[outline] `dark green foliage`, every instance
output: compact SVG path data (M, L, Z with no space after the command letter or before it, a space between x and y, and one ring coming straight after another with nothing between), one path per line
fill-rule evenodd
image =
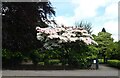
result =
M3 65L7 66L5 65L10 66L12 65L13 66L21 64L22 61L24 57L23 56L20 52L12 52L6 49L3 49L2 52L2 65L5 66Z
M37 65L39 62L44 60L45 55L41 52L38 50L33 50L30 55L30 59L31 59L34 65Z
M115 41L113 47L110 47L114 49L113 50L112 49L113 53L111 53L110 59L115 59L120 60L120 41L116 42Z
M120 39L117 43L117 44L116 48L117 46L116 51L117 49L116 53L117 51L116 58L116 59L120 60Z
M2 15L3 13L2 20L2 48L5 48L11 50L13 52L14 52L18 51L23 52L24 55L29 54L30 51L34 49L36 49L42 47L42 43L36 39L36 31L35 29L37 25L41 27L45 27L49 26L44 22L50 23L51 21L47 19L55 15L55 12L50 2L3 2L2 5Z
M62 46L63 44L62 48L59 48L51 50L44 50L46 51L40 50L42 51L38 50L34 50L31 55L31 57L30 55L31 59L36 66L39 62L43 62L45 66L48 65L57 65L61 64L60 65L62 64L62 66L69 66L77 68L86 68L90 67L92 63L92 59L96 58L96 56L98 52L96 47L92 45L91 46L87 46L84 42L74 42L70 43L63 43ZM78 43L80 44L77 44Z
M31 52L30 57L34 65L36 65L40 62L44 62L44 65L49 65L56 64L60 63L58 62L59 58L60 58L59 51L55 50L47 50L43 51L39 50L35 50ZM57 61L53 59L58 59Z
M81 41L82 42L76 41L78 42L64 43L61 51L62 52L61 55L62 59L61 60L62 64L64 65L68 64L69 66L81 68L88 68L91 64L91 59L96 58L97 52L98 54L97 48L94 48L96 47L92 45L90 46L86 45L85 43Z
M19 52L23 55L27 57L31 54L32 50L38 49L38 48L42 47L42 42L38 41L36 37L36 29L35 31L36 26L45 27L49 26L47 24L52 22L53 21L49 20L49 17L53 17L55 14L54 8L52 6L50 2L2 2L2 40L3 56L2 55L3 59L2 58L3 62L5 60L6 63L2 62L7 65L7 64L16 63L17 65L18 61L16 61L21 59L21 57L16 55L19 55ZM34 59L35 63L37 63L37 59ZM34 54L33 52L33 56L38 57ZM10 51L5 51L5 49L9 50ZM9 61L11 63L8 63ZM14 57L13 55L14 53ZM7 60L8 62L6 62ZM21 62L20 60L19 62ZM45 23L46 22L48 23Z

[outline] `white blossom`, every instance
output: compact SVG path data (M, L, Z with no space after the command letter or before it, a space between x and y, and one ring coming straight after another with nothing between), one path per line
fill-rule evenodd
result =
M92 43L98 45L98 43L93 40L91 40Z
M37 39L42 41L43 40L47 41L46 42L44 45L44 47L49 48L51 48L51 46L59 46L60 43L75 42L76 42L76 40L82 41L88 45L93 44L99 45L97 44L98 43L93 40L94 38L89 34L88 33L85 29L81 28L66 27L62 27L50 28L44 28L36 27L37 32L38 30L37 35ZM57 39L57 41L54 41L55 40L53 39ZM50 40L54 40L52 41Z
M76 38L70 38L70 40L69 38L70 42L76 42L74 41L78 40L77 36Z
M64 44L64 42L68 42L68 38L67 37L59 36L60 42L61 40Z
M92 38L93 40L94 38L89 34L84 33L81 35Z
M42 36L37 36L37 39L42 41L43 39L44 41L44 37Z
M47 37L51 39L55 38L59 38L59 35L50 35Z

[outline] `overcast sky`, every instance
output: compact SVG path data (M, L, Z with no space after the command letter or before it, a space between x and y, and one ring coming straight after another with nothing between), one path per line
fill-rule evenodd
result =
M101 31L103 27L107 30L106 31L112 34L112 36L115 40L116 42L118 39L118 4L119 0L50 0L53 6L54 8L55 6L56 15L55 19L59 25L63 24L68 26L72 26L75 25L75 22L82 22L80 21L86 22L86 21L91 23L92 25L93 33L96 34Z

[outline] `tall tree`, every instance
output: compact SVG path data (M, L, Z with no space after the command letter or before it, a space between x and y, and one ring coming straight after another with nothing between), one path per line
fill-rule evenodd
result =
M113 52L111 47L113 47L114 43L113 42L113 38L110 36L113 35L107 32L100 32L99 31L98 36L95 36L94 34L95 41L98 43L99 47L99 54L104 58L104 62L106 62L105 58L109 58L110 54Z
M41 27L45 27L49 26L46 24L51 23L51 20L48 19L54 16L55 16L55 12L53 7L52 6L50 2L3 2L2 5L2 27L3 25L2 30L3 30L2 33L2 37L3 35L2 39L3 43L2 42L3 49L8 49L14 52L16 51L20 51L26 53L24 52L28 53L33 49L35 49L41 47L42 44L36 39L36 33L35 28L37 25Z
M76 28L77 27L81 27L88 31L89 35L90 34L94 31L92 31L91 23L86 23L88 22L85 23L81 21L80 23L78 22L75 23Z

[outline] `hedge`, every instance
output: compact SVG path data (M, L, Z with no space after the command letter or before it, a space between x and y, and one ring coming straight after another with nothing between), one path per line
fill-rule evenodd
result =
M109 65L110 66L120 69L120 60L108 60L108 62L107 62Z

